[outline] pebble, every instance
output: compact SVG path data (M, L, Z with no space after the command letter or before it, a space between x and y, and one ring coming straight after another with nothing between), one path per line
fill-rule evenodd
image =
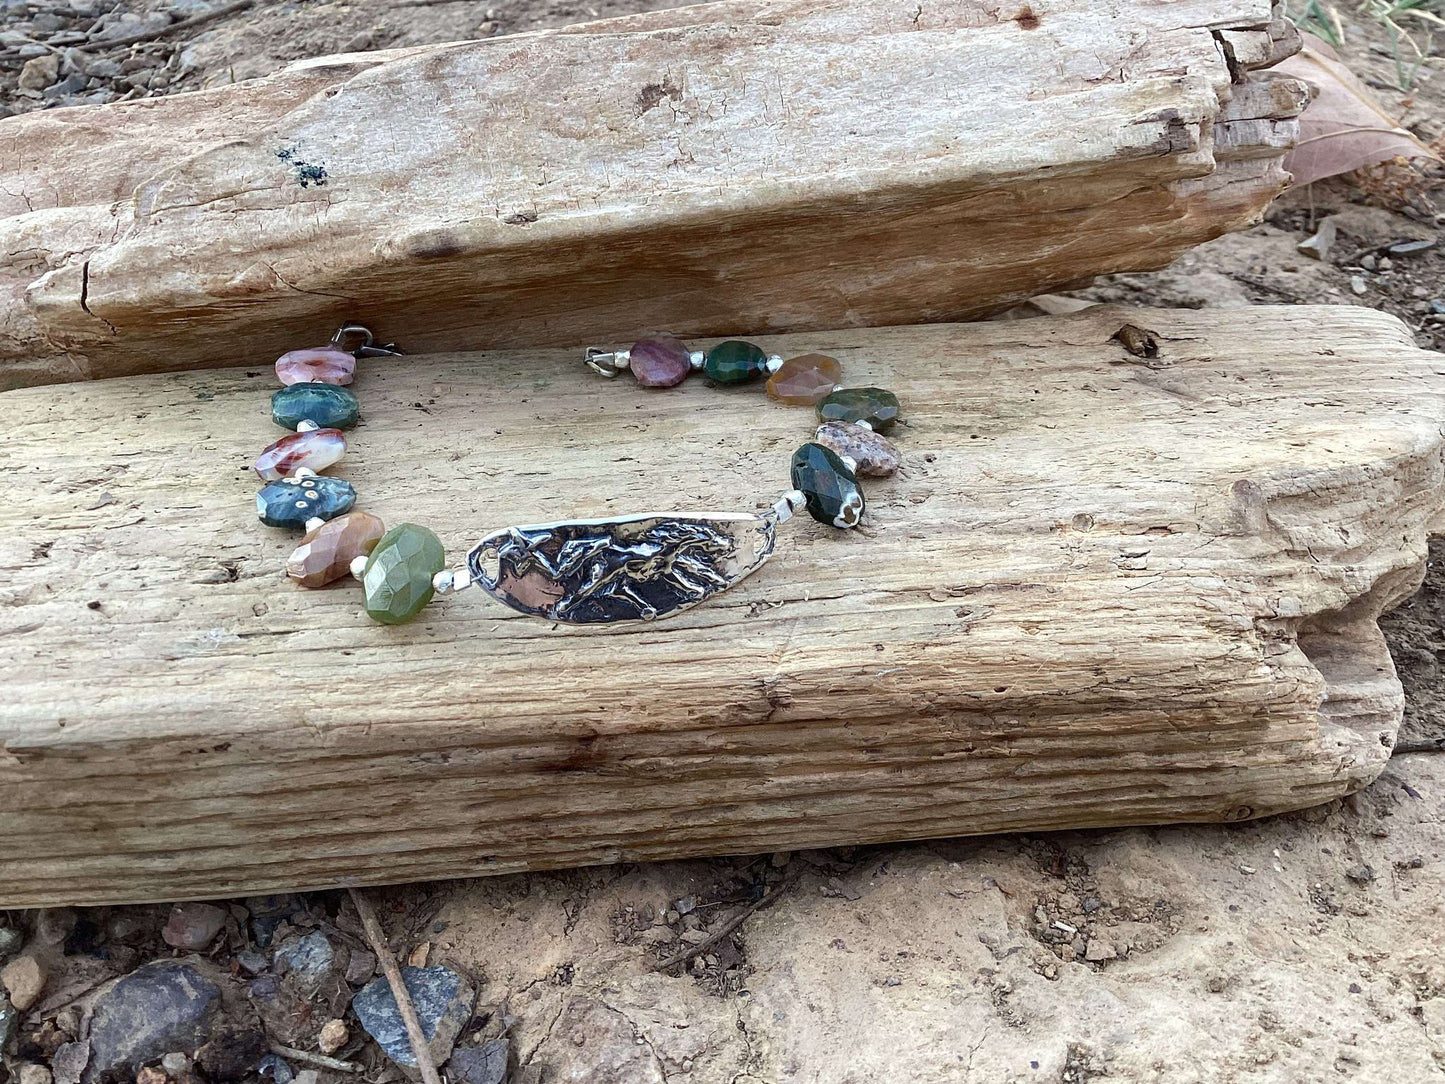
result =
M20 1068L18 1075L18 1084L52 1084L53 1078L50 1069L43 1065L31 1063L27 1063Z
M1350 279L1350 288L1353 293L1357 295L1362 295L1366 293L1368 288L1366 281L1363 276L1357 275L1353 275Z
M194 1050L207 1040L220 993L217 987L190 965L176 961L161 961L144 966L119 980L96 1000L91 1019L89 1080L107 1073L119 1076L176 1050Z
M1375 255L1371 253L1365 255L1360 259L1359 263L1361 267L1368 271L1375 271L1377 268L1377 261Z
M244 950L236 954L235 959L238 965L247 975L254 976L265 971L269 965L269 961L265 954L255 950Z
M151 1065L140 1070L136 1076L135 1084L166 1084L167 1077L163 1070Z
M7 927L0 927L0 961L18 952L23 943L23 936L19 930Z
M443 965L423 968L405 967L401 969L403 981L413 1001L434 1064L441 1065L447 1061L459 1034L470 1020L476 997L475 987L463 976ZM356 994L351 1005L360 1023L391 1059L400 1065L414 1068L416 1064L398 1008L385 978L376 978Z
M86 75L79 73L73 73L62 80L44 89L43 96L47 99L57 99L76 94L86 89L88 81Z
M200 951L209 946L223 927L229 912L222 908L208 903L180 903L171 908L166 925L161 934L166 944L184 951Z
M1296 246L1298 251L1317 260L1325 259L1336 238L1337 226L1334 216L1326 218L1320 222L1315 233L1309 238L1301 242Z
M274 962L277 973L281 975L291 974L306 983L316 983L326 976L335 965L335 951L326 936L318 930L294 940L289 940L274 951Z
M454 1051L448 1065L448 1078L456 1084L502 1084L507 1075L508 1043L505 1038L494 1038L478 1048L459 1048Z
M277 1084L292 1084L295 1074L290 1065L279 1056L273 1053L268 1053L258 1063L256 1067L258 1073L264 1078L270 1078Z
M299 1072L294 1076L293 1084L319 1084L319 1074L317 1070L313 1069L307 1069Z
M51 1067L55 1084L79 1084L90 1057L90 1045L85 1041L62 1043L56 1050L51 1059Z
M168 1075L174 1077L179 1077L191 1069L191 1059L182 1052L174 1051L165 1055L161 1060L161 1066Z
M1089 942L1084 954L1085 961L1098 962L1117 958L1117 952L1111 944L1099 938L1095 938Z
M44 49L41 55L34 56L23 65L16 85L23 89L42 90L55 82L59 73L59 56Z
M677 900L674 905L676 911L681 915L685 915L689 914L695 910L697 905L697 900L695 896L686 896Z
M356 985L362 985L370 981L375 973L377 961L375 955L369 951L353 949L350 956L345 975L347 982Z
M1362 885L1370 883L1376 878L1372 867L1366 864L1348 868L1345 872L1345 876L1354 883Z
M350 1038L349 1029L344 1021L340 1019L333 1019L326 1022L320 1030L318 1038L318 1048L323 1054L330 1055L334 1054L345 1046Z
M1424 239L1422 240L1412 240L1397 242L1388 246L1387 250L1390 255L1395 256L1412 255L1435 247L1437 242L1433 239Z
M38 960L34 956L27 955L16 958L0 970L0 983L4 988L13 1007L22 1012L28 1010L38 1001L46 980L46 975Z

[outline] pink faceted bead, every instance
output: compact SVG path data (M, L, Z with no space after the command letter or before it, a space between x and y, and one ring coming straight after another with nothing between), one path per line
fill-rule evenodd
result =
M288 386L299 382L317 382L338 385L346 385L352 382L357 359L350 353L331 344L325 346L292 350L282 355L275 364L276 372L281 383Z
M691 371L690 352L682 342L672 336L660 335L642 339L633 345L630 352L629 366L639 384L646 387L670 387L681 383Z
M347 445L342 431L333 427L291 433L266 448L255 460L254 469L263 480L272 481L292 476L298 469L306 468L318 473L339 461L344 455Z

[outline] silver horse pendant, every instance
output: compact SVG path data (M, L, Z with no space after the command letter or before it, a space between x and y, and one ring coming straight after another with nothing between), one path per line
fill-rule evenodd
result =
M731 587L758 569L773 552L782 508L792 511L785 499L769 513L653 513L507 527L487 535L467 555L469 578L494 598L521 613L563 623L586 625L664 618L690 608Z

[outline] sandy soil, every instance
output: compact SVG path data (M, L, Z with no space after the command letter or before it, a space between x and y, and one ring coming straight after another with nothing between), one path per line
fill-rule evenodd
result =
M401 888L377 895L405 947L478 976L482 995L474 1030L511 1039L513 1081L782 1082L1380 1081L1396 1084L1445 1079L1445 758L1430 752L1444 744L1445 550L1436 551L1422 592L1385 622L1409 701L1401 750L1378 782L1347 801L1254 823L989 838L531 875ZM1445 346L1445 257L1439 249L1368 268L1364 257L1395 241L1437 235L1427 190L1406 201L1373 199L1347 183L1285 198L1259 228L1205 245L1165 272L1104 279L1080 297L1187 306L1320 302L1382 306L1406 318L1426 346ZM669 5L628 0L581 4L532 0L403 4L319 1L270 4L116 55L143 63L87 75L58 96L17 88L18 59L0 67L0 109L19 110L176 91L259 75L297 57L502 33ZM1445 85L1428 62L1411 91L1395 90L1393 53L1379 27L1350 23L1347 58L1425 139L1445 132ZM152 958L166 908L105 909L82 916L84 929L151 931L119 952L56 957L51 991ZM654 963L758 901L766 903L689 967L654 970ZM21 1055L42 1063L66 1021L55 1008L26 1018ZM1341 236L1328 261L1311 261L1295 249L1317 220L1338 212ZM0 0L0 25L29 35L39 5ZM62 25L84 33L110 6L63 8ZM202 5L147 0L118 7L132 13L201 10ZM309 902L316 914L338 914L341 898L321 895ZM296 1044L312 1043L321 1018L294 1026ZM29 933L46 921L33 913L7 919ZM236 945L224 940L212 953L224 964Z

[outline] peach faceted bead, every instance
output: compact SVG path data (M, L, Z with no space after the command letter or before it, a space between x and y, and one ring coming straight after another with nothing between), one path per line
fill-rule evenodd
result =
M842 378L842 369L838 361L828 356L816 353L810 353L786 360L767 382L767 393L771 398L790 405L813 405L833 391Z
M288 386L296 383L313 382L337 385L347 385L352 383L357 361L354 355L332 344L319 347L295 349L284 354L275 362L276 375L282 384Z
M384 524L379 518L366 512L355 511L326 522L306 534L286 563L287 575L304 587L318 588L349 574L352 561L359 556L369 556L385 533Z

